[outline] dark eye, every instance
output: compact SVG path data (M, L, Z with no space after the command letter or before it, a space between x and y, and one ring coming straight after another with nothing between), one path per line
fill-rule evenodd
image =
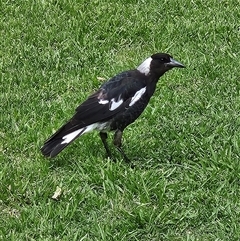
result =
M166 59L162 57L163 58L158 59L162 62L165 62L166 60Z

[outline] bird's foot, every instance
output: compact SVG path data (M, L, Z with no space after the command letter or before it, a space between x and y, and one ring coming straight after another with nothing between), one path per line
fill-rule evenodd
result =
M130 163L131 161L130 160L124 152L121 147L116 147L119 152L120 152L124 159L126 163Z

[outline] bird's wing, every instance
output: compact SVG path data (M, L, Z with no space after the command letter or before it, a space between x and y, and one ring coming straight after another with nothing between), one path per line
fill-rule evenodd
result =
M146 86L144 81L141 82L136 76L134 71L128 71L120 74L114 77L104 84L101 87L98 91L93 94L76 109L76 113L71 120L72 124L81 125L81 123L85 126L94 123L99 122L106 121L110 119L119 112L133 105L141 96L146 90Z

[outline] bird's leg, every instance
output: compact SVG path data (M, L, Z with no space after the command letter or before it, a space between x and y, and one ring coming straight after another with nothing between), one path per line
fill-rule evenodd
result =
M107 134L108 133L102 132L99 133L104 146L107 154L107 156L111 158L111 153L108 146L107 141L106 141L108 137Z
M124 152L121 147L122 143L121 141L123 132L119 130L117 130L114 135L114 138L113 143L116 147L119 152L121 153L124 158L126 162L130 162L129 158L128 158Z

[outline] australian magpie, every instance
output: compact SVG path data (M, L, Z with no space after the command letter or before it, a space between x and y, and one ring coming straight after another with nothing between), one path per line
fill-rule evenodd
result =
M77 107L75 115L45 142L41 149L43 155L50 157L54 157L60 153L63 149L80 136L93 130L98 130L102 141L108 156L111 156L109 148L107 144L107 131L115 131L113 143L121 153L126 161L130 161L129 160L121 148L121 140L124 129L138 118L145 108L154 92L159 78L167 71L175 67L184 68L185 66L172 58L169 54L163 53L154 54L139 65L136 69L123 72L115 76L105 83L85 101Z

